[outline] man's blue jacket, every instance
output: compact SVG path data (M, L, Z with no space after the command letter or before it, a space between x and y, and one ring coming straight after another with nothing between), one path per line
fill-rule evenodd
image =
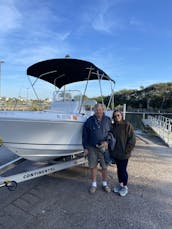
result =
M107 139L108 134L111 129L111 119L107 116L103 115L102 119L100 122L95 115L93 115L88 118L83 127L82 142L84 149L86 149L89 147L95 147L98 143L98 145L101 144L102 141L106 141Z

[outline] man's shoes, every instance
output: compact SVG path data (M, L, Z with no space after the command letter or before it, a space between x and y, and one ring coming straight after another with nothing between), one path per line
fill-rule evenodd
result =
M125 186L124 187L123 186L119 192L119 195L123 197L127 195L128 193L128 188L129 187Z
M94 194L96 191L97 187L93 186L91 186L89 190L90 194Z
M106 186L102 186L103 191L107 192L105 193L110 193L111 191L111 190L107 184Z
M98 187L92 186L91 186L89 190L90 195L91 194L94 194L96 192L97 188ZM107 192L105 193L110 193L111 191L111 190L107 184L106 186L102 186L103 191Z

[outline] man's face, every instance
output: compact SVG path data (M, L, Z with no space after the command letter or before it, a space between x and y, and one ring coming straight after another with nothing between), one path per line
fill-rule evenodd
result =
M122 114L119 112L115 112L113 116L113 117L116 122L120 122L122 119Z
M97 118L102 118L104 110L102 106L97 106L95 110L95 114Z

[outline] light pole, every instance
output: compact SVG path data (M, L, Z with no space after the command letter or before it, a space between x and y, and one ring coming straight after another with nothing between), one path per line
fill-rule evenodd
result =
M26 98L28 102L29 94L29 88L26 88L27 92L26 90L27 94L26 92Z
M0 60L0 99L1 97L1 64L5 63L5 62Z

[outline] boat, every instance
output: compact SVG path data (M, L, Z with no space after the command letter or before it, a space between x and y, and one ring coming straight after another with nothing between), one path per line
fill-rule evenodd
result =
M88 83L91 80L99 80L101 92L102 92L100 81L107 80L110 82L112 91L115 82L102 70L92 63L88 61L78 59L66 58L60 58L56 59L52 59L39 62L34 64L27 68L27 76L35 81L30 81L33 89L36 95L34 87L38 80L42 80L54 85L55 86L55 90L53 94L53 99L49 109L40 111L0 111L0 136L3 142L3 145L19 156L32 161L48 161L56 158L75 155L83 152L82 141L82 128L85 121L93 112L92 108L97 102L93 100L84 100L83 97L87 89ZM64 86L81 81L85 81L86 85L83 93L77 90L66 90ZM110 101L112 102L112 97L110 97Z

